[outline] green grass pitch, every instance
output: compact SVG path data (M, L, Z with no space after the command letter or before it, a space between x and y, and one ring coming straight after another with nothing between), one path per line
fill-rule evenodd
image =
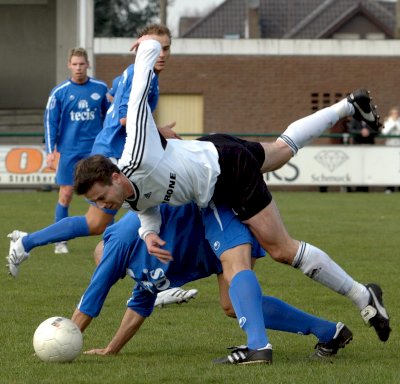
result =
M46 318L58 315L70 317L90 279L94 266L92 252L100 237L77 239L69 243L70 255L54 255L52 245L34 249L28 261L23 264L18 279L9 278L5 267L0 275L1 310L0 315L0 383L192 383L396 383L400 383L398 323L400 309L397 301L399 290L399 244L400 194L366 193L351 193L275 192L274 196L280 208L283 219L293 237L305 240L323 249L359 282L377 282L382 285L385 303L391 317L393 331L387 344L380 342L372 328L365 327L357 310L347 299L320 286L297 271L266 258L258 262L256 271L265 294L275 295L300 308L327 319L344 322L354 333L354 340L333 359L326 362L317 362L310 360L316 340L313 336L303 336L270 331L269 336L274 349L274 363L270 366L214 366L210 360L225 354L225 346L245 344L245 336L233 319L227 318L219 308L216 278L212 277L187 285L199 289L198 297L189 303L155 310L137 335L117 356L109 357L80 355L74 362L65 364L43 363L33 356L32 336L37 326ZM15 228L31 232L52 223L56 192L1 192L0 246L4 257L8 252L9 243L6 234ZM99 318L95 319L84 335L84 349L106 346L118 326L124 312L126 300L129 296L134 283L127 277L112 289ZM75 197L70 214L84 214L87 204L81 198Z

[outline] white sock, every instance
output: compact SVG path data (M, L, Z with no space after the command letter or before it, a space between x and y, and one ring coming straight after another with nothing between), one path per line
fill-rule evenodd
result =
M292 150L294 155L300 149L320 136L327 130L337 123L338 120L347 116L350 116L354 114L354 107L345 98L339 102L331 106L318 111L313 114L296 121L289 125L287 128L278 139L284 141Z
M340 120L341 119L350 116L351 116L355 113L354 106L350 103L348 101L346 97L345 99L343 99L337 103L331 106L336 112L338 115Z
M320 249L302 241L292 264L293 267L301 270L306 275L312 279L339 293L348 297L349 294L355 283L351 276L350 276L325 253Z
M370 298L370 294L367 288L363 285L357 282L354 282L354 284L350 291L346 296L361 310L365 308L369 303Z

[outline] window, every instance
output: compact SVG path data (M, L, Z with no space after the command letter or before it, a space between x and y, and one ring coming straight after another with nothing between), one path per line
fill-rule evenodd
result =
M311 93L311 110L314 112L321 109L329 106L339 101L345 97L345 95L341 92L335 92L329 93L327 92L323 93L313 92L315 93Z
M176 127L173 129L179 134L192 134L182 138L195 139L197 133L199 137L204 132L203 123L203 95L194 94L186 95L177 95L161 94L155 113L155 119L158 126L164 126L172 122L176 121Z

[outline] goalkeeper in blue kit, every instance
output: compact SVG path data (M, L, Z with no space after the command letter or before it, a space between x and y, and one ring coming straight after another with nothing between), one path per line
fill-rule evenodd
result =
M177 287L195 280L217 274L220 291L220 301L227 314L246 322L242 314L234 312L228 296L228 285L222 274L222 266L219 258L224 252L236 247L243 248L243 252L251 255L253 260L265 256L265 252L255 240L246 226L242 224L228 208L219 207L218 216L207 215L207 231L204 230L202 214L194 203L178 207L171 207L165 204L161 206L162 224L160 232L167 243L166 247L174 254L174 261L167 264L148 254L146 246L137 233L141 223L136 213L129 212L119 221L107 229L104 235L104 245L97 248L98 252L103 252L103 256L93 275L90 283L71 318L84 331L94 317L98 316L110 289L118 280L129 275L136 283L131 296L127 303L127 308L119 329L106 348L89 350L87 353L104 355L117 354L136 333L145 320L153 312L156 294L172 287ZM313 334L319 339L315 349L315 357L333 356L352 339L352 333L344 324L331 322L305 313L274 297L262 296L262 310L265 328L306 335ZM240 346L230 355L233 360L215 359L215 363L240 363L240 358L235 362L235 356L239 356L248 347ZM251 325L251 317L247 321Z

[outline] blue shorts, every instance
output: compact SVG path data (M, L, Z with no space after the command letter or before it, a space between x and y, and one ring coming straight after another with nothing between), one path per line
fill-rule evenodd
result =
M87 157L90 155L90 151L86 153L61 153L59 161L55 180L57 185L64 185L73 186L74 182L74 172L76 164L82 159Z
M202 212L202 217L205 228L205 236L215 254L220 258L221 254L228 249L244 244L252 244L252 257L257 258L265 256L266 252L260 245L246 225L240 222L236 216L232 211L232 209L225 206L215 204L212 200L208 207L201 210Z

